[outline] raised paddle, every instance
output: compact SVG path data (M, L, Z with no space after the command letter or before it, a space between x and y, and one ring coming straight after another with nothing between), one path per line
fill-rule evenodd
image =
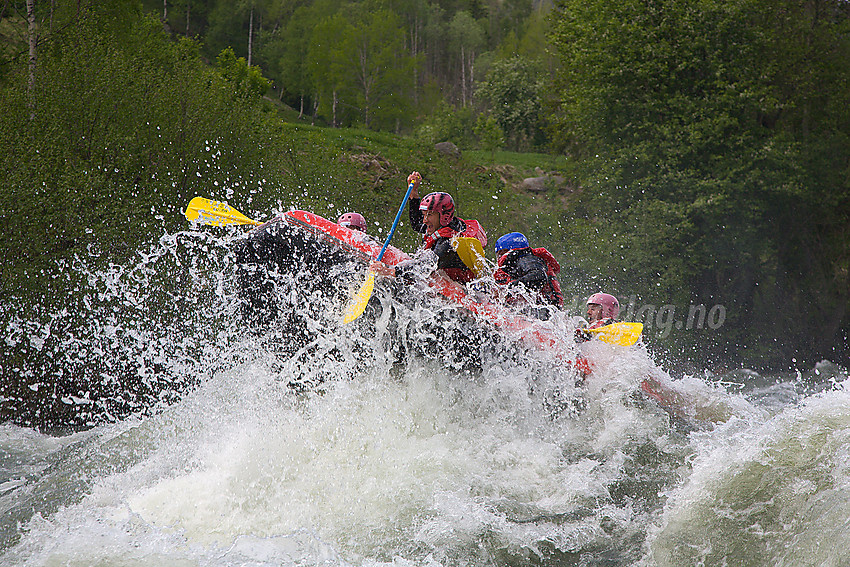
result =
M354 296L352 300L347 307L343 316L343 324L347 324L359 318L365 310L367 304L373 292L375 281L375 272L370 269L366 279ZM376 260L381 261L396 229L409 196L415 184L411 182L403 199L386 240Z
M259 225L263 223L249 218L226 203L222 202L214 201L201 197L195 197L189 203L184 214L189 221L216 226L222 226L234 224L244 224Z
M620 346L632 346L638 341L641 335L643 327L643 323L629 322L615 322L615 323L592 329L581 329L582 331L595 334L604 342Z

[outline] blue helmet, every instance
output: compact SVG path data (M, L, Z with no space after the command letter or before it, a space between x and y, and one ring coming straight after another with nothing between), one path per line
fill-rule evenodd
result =
M516 232L512 232L502 236L496 241L495 250L497 257L503 250L509 250L526 248L531 247L527 239L522 233Z

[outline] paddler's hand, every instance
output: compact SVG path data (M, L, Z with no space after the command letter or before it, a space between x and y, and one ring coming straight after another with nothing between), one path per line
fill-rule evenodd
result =
M372 261L370 264L370 270L374 272L378 275L388 277L395 277L395 268L387 265L382 262L378 261Z
M407 179L408 185L413 184L413 188L410 195L410 198L419 198L418 187L421 182L422 178L420 172L414 171L409 175Z
M584 329L588 326L588 322L584 318L580 317L573 318L578 320L577 324L577 328L575 330L575 342L580 343L588 341L593 338L591 333L585 331Z

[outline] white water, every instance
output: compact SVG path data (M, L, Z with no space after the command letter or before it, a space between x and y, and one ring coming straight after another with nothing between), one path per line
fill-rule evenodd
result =
M639 393L640 380L657 366L643 347L625 352L603 344L587 347L598 369L583 386L574 387L575 375L542 353L529 352L518 359L492 352L480 372L451 371L443 362L409 354L397 363L388 344L387 320L378 320L376 336L330 325L307 348L283 357L276 348L287 336L256 337L228 327L193 338L169 328L154 340L169 375L203 376L196 388L162 409L60 438L9 425L0 427L0 508L4 517L2 565L132 566L447 565L846 565L850 550L850 403L846 373L824 364L816 375L768 380L751 374L742 395L694 377L676 383L692 405L687 415L723 419L722 423L677 421ZM316 393L297 394L288 384L305 376L325 380ZM151 282L139 276L115 285L115 297L125 298ZM227 268L194 268L195 281L220 282ZM203 338L207 343L202 356L186 356ZM317 298L307 313L331 309ZM227 291L217 291L228 314ZM820 392L803 398L806 388Z

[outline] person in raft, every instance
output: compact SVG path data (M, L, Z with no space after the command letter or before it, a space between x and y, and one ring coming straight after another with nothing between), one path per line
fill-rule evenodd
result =
M620 307L617 298L612 295L600 292L590 296L587 301L587 329L595 329L616 322ZM580 328L576 330L576 341L581 342L589 340L593 336Z
M408 176L408 184L414 184L408 201L410 222L413 230L424 235L421 249L433 251L437 258L436 269L441 270L451 279L460 283L467 283L477 278L472 269L464 263L452 246L451 239L456 236L471 237L478 239L484 247L487 243L487 238L484 230L476 220L463 220L455 215L454 199L447 192L433 192L420 199L417 191L423 177L415 171ZM402 265L397 268L375 261L371 265L371 269L380 275L394 277L401 275L409 269L411 265Z
M502 236L496 241L495 250L498 261L494 276L499 296L502 290L506 291L505 302L509 305L517 306L526 301L522 294L533 294L535 305L548 305L563 309L563 299L561 288L556 276L560 271L560 264L546 248L532 248L524 234L517 232L512 232ZM534 311L535 316L541 319L548 319L550 315L548 308Z
M362 232L366 233L366 223L365 219L361 214L354 212L347 212L340 216L337 222L338 225Z

